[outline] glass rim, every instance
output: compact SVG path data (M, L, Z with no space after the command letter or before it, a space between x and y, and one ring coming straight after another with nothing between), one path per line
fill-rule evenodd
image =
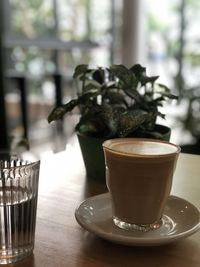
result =
M38 160L32 161L23 157L23 156L16 154L18 153L14 151L4 150L0 150L0 170L4 170L8 169L10 170L23 167L31 167L39 165L41 161L40 159ZM16 163L21 161L22 163L22 165L10 166L2 166L1 163L2 162L8 161L8 158L1 158L2 154L3 155L7 156L6 155L11 157L11 161L15 161Z
M31 162L21 159L25 164L13 166L5 167L4 166L2 167L0 163L0 170L9 170L21 168L26 167L30 167L39 166L40 164L40 160L39 160L35 162ZM19 157L18 160L20 160ZM0 161L1 163L1 159Z
M102 145L104 150L107 150L116 155L123 156L138 158L161 158L163 157L175 155L180 153L181 151L181 147L168 141L157 139L143 138L139 138L130 137L126 138L117 138L109 139L103 142ZM114 142L120 142L128 143L132 141L132 142L136 143L151 143L164 144L175 148L175 151L165 153L151 154L145 154L133 153L124 151L120 151L115 149L111 147L109 147L109 143Z

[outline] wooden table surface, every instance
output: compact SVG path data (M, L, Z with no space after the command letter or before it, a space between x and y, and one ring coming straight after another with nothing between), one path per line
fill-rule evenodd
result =
M191 236L174 243L163 246L155 247L131 247L115 244L101 239L81 228L75 219L74 214L76 208L83 200L89 196L98 194L108 191L103 183L88 180L85 176L85 171L77 142L75 140L67 146L66 151L57 154L46 156L42 159L40 178L36 234L34 254L19 262L9 266L32 267L105 267L111 266L122 267L134 266L139 267L200 267L200 231ZM186 199L200 209L200 156L181 154L179 158L178 164L174 178L172 194Z

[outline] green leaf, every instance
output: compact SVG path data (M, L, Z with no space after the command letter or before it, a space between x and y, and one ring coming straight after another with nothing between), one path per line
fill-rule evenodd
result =
M82 90L83 90L82 93L84 94L90 92L94 92L95 90L95 92L99 91L100 87L100 84L96 83L98 82L91 82L93 81L90 82L83 87Z
M121 137L125 137L129 135L129 134L133 132L145 122L147 117L147 113L141 110L135 110L128 113L122 114L119 119L118 124L118 136Z
M88 69L88 65L84 64L80 64L82 65L78 65L75 69L73 76L73 78L76 78L82 74L86 73L86 72Z
M138 81L139 82L140 82L142 86L144 86L148 83L153 83L160 77L158 76L147 76L146 73L146 68L141 66L140 64L136 64L130 68L130 70L136 77Z
M132 87L135 82L136 82L135 78L129 69L128 69L123 65L119 64L121 65L112 65L110 68L114 75L122 82L125 87Z
M98 68L92 75L92 79L93 79L97 82L102 85L105 81L105 70L102 68Z
M79 100L78 99L74 99L72 100L66 104L54 108L48 117L48 123L52 122L53 121L61 119L65 113L72 111L74 107L78 105L79 104Z
M171 91L166 85L159 83L156 84L164 90L164 92L170 92Z
M142 98L138 91L134 90L130 90L129 88L127 89L124 90L124 91L130 98L135 99L138 103L142 101Z
M142 131L142 136L143 136L147 138L159 139L162 140L163 139L163 135L161 133L154 131Z
M127 106L127 104L125 100L123 95L117 92L111 91L107 91L104 97L103 96L103 100L104 100L110 104L108 105L114 105L118 104L119 105L123 105ZM108 101L109 99L109 103Z
M152 83L152 84L160 77L158 76L142 76L141 78L141 82L142 86L144 86L148 83Z
M80 121L76 126L76 131L77 131L85 135L90 135L95 136L98 132L98 128L96 124L95 124L90 120L80 120Z
M140 64L136 64L130 68L130 71L133 72L136 77L139 78L146 75L146 68L141 66Z
M157 86L155 91L157 91L155 92L161 94L162 96L170 99L178 99L178 96L171 94L171 90L167 86L163 84L158 83L156 84L158 87ZM160 87L162 90L159 90Z
M116 131L116 123L114 118L114 114L112 106L106 103L103 103L103 106L102 104L100 112L99 114L100 118L104 123L106 131L105 132L105 136L109 136L107 137L114 135Z
M114 116L113 111L111 106L107 104L102 104L104 105L96 105L92 107L92 112L86 112L81 118L77 126L76 125L76 130L84 134L95 136L104 137L111 137L115 135L116 131L116 124L114 120Z
M163 96L169 98L167 99L172 99L173 101L173 99L177 100L178 98L178 96L171 94L162 94Z
M109 89L116 89L117 85L116 87L116 82L110 81L106 84L106 88Z
M77 99L74 99L68 102L68 103L54 108L48 117L48 121L49 123L56 120L62 119L62 118L66 113L71 112L74 108L74 107L82 104L85 106L87 106L89 101L93 98L95 98L97 97L99 93L97 90L93 90L93 91L88 92L82 95Z
M159 96L161 97L158 97L153 100L148 104L152 105L158 105L160 103L165 100L164 96Z
M78 98L78 104L84 104L87 108L87 105L88 101L95 98L96 100L96 98L100 93L98 89L92 89L94 90L90 90L90 91L85 93Z

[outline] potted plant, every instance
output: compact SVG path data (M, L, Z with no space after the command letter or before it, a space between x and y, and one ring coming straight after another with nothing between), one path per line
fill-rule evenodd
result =
M170 93L170 89L166 86L156 82L159 76L152 76L150 77L146 75L146 69L137 63L129 69L122 65L113 65L108 68L91 68L87 65L78 65L75 69L73 76L74 80L77 84L78 91L77 92L78 96L67 103L60 106L55 107L49 115L48 120L49 123L62 118L66 113L70 113L77 106L80 111L80 119L75 129L77 133L85 164L88 177L104 178L104 160L102 146L103 141L110 138L123 137L144 137L164 139L169 140L170 132L170 128L155 124L158 116L164 118L166 116L159 111L159 106L162 106L165 99L174 99L177 97ZM97 164L99 158L100 165Z

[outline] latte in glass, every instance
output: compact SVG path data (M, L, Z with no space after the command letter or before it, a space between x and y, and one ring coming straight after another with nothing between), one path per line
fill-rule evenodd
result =
M113 215L113 220L116 225L124 229L136 229L144 231L157 228L162 224L162 220L163 210L171 190L172 182L178 156L180 152L180 148L172 143L150 139L132 138L119 138L105 141L103 144L106 168L106 183L111 196Z

